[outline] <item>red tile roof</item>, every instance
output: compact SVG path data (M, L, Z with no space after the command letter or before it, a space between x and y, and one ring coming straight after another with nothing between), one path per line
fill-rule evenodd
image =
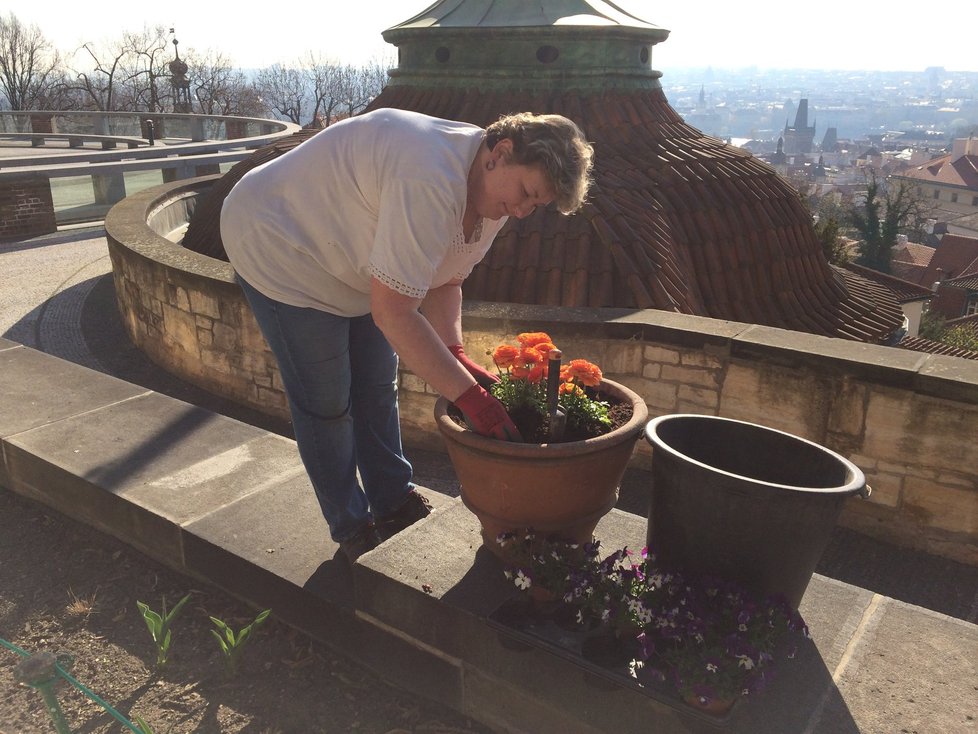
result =
M978 272L978 238L949 234L944 234L919 282L922 286L929 286L938 281Z
M959 186L971 189L978 190L978 155L961 155L955 159L953 153L935 159L920 166L909 168L900 172L900 176L927 183Z
M911 242L893 247L892 261L905 263L920 266L927 266L934 254L935 248L930 246Z
M893 292L898 302L902 303L930 298L933 294L932 290L916 283L903 279L895 274L886 274L855 263L846 263L845 268L867 279L875 282L887 288Z
M971 314L973 315L965 316L960 318L947 320L945 323L945 327L950 328L961 326L967 328L978 336L978 314Z
M464 286L466 298L568 306L654 308L877 342L899 327L903 315L890 293L849 272L833 270L825 261L813 232L810 216L793 189L767 164L684 123L668 104L661 89L586 94L483 94L471 89L461 97L442 90L397 87L387 87L371 107L391 106L461 118L485 126L504 111L520 109L567 114L580 124L595 147L595 185L585 210L570 218L543 210L522 221L512 220Z
M900 348L907 349L912 351L960 357L970 359L978 359L978 352L948 345L943 343L922 338L923 337L906 337L896 345Z

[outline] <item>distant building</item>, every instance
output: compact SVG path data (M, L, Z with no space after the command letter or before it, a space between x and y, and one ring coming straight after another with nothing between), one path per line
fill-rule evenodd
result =
M794 126L789 126L786 122L783 134L785 153L789 155L796 154L810 154L813 149L813 143L815 135L815 126L808 126L808 99L802 98L796 111Z
M928 245L909 242L906 235L898 235L898 241L892 252L891 265L891 274L901 279L929 287L933 284L926 282L927 271L936 249Z
M723 119L712 102L712 98L708 101L704 86L701 86L696 108L683 114L685 121L709 135L723 138L726 133Z
M924 273L920 277L920 284L932 288L934 295L930 309L949 320L978 314L978 238L949 234L945 234L941 239L941 243L935 250Z
M837 127L829 127L827 129L820 146L822 153L834 153L839 151L839 145Z
M970 138L953 140L951 152L916 166L912 166L894 174L894 178L912 181L920 187L923 197L933 206L935 219L946 224L946 232L978 238L978 139Z

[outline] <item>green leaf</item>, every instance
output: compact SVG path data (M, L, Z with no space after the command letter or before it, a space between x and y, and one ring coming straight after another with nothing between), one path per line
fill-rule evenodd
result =
M270 609L266 609L259 614L256 618L252 624L252 626L257 626L264 622L270 615L272 610Z
M221 636L216 630L210 630L219 643L222 652L226 657L229 653L229 649L223 638Z
M169 625L176 616L183 608L187 604L191 597L191 593L189 593L183 597L165 618L165 624Z

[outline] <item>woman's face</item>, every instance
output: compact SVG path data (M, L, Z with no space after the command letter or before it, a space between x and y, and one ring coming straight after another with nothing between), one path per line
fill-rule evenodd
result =
M490 153L490 160L495 162L492 170L484 170L479 195L475 199L476 208L480 216L495 220L505 216L523 218L533 212L537 206L545 206L554 199L555 194L541 167L522 165L509 162L513 143L508 138L499 141Z

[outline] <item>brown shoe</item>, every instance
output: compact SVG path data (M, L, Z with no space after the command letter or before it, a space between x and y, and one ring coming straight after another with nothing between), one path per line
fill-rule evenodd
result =
M377 547L384 540L379 533L374 523L368 522L346 539L339 542L340 549L352 565L358 558L365 553Z
M377 521L377 528L382 538L386 540L429 515L432 510L430 503L416 490L412 490L399 508L393 512Z

